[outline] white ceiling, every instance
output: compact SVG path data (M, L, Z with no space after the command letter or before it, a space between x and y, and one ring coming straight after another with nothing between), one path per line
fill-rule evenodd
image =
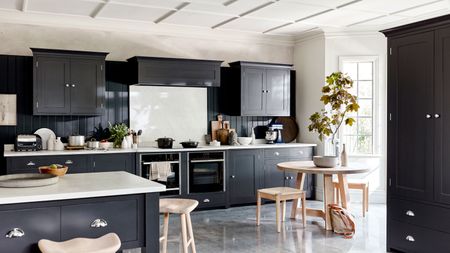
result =
M31 19L39 15L56 22L68 17L83 20L89 19L93 22L112 21L128 24L132 27L134 22L147 23L154 26L199 27L197 28L227 31L235 31L275 35L300 35L305 32L317 29L333 29L374 30L387 28L420 20L426 18L450 13L450 0L445 0L0 0L0 16L4 13L19 15Z

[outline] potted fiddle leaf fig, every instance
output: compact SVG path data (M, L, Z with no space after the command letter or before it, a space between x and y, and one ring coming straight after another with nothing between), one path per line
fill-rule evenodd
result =
M335 142L335 138L342 124L352 126L356 119L347 116L348 112L357 112L359 108L356 96L351 94L349 91L353 86L353 82L349 76L340 72L335 72L326 77L326 85L322 87L322 95L320 101L322 101L325 106L322 110L311 115L309 119L311 122L307 129L311 132L317 132L321 142L324 138L328 138L334 146Z

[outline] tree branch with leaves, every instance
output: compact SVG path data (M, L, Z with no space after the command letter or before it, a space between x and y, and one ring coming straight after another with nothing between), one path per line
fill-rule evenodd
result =
M322 92L323 94L320 100L326 107L319 112L316 112L309 117L311 124L308 126L309 132L318 132L320 141L323 141L324 136L332 136L331 139L333 145L335 137L343 123L346 125L352 126L356 119L349 117L346 118L346 114L350 112L357 112L360 106L358 105L356 96L351 94L349 91L353 86L353 82L349 76L340 72L335 72L326 77L326 85L322 87Z

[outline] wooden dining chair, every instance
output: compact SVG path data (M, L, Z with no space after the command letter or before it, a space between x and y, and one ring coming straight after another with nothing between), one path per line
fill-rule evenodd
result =
M362 211L363 217L365 217L365 213L368 212L369 202L369 182L366 180L356 179L349 180L347 184L349 189L356 189L361 190L363 194L362 199ZM339 191L340 185L338 181L333 180L334 196L334 203L340 204L340 200L341 200Z

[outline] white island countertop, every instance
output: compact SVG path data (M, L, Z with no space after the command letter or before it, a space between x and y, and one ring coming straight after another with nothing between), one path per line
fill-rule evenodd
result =
M6 147L5 145L4 157L12 157L35 156L63 155L77 155L102 154L125 153L158 153L181 152L206 151L232 150L247 149L258 149L281 148L286 148L315 147L317 144L303 143L284 143L282 144L263 144L241 145L233 146L227 145L217 146L201 145L196 148L183 148L180 146L175 146L171 149L162 149L155 147L139 147L136 149L120 149L98 150L75 150L53 151L46 151L48 150L38 151L20 152L12 151L13 146L9 145Z
M49 201L74 199L100 197L148 193L163 192L167 188L163 185L132 174L125 172L100 172L98 173L90 173L68 174L60 178L58 183L49 186L26 188L0 188L0 204L10 204Z

